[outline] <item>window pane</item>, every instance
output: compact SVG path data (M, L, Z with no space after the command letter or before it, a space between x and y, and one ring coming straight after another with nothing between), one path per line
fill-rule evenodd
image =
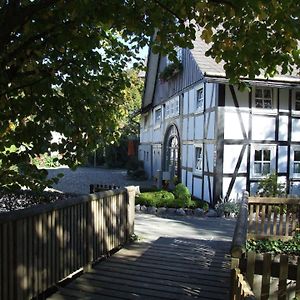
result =
M255 98L262 98L262 89L256 89L255 92Z
M272 107L272 101L270 100L264 100L264 108L271 109Z
M262 150L255 150L255 155L254 160L257 161L261 161L262 159Z
M261 174L262 172L261 167L261 163L254 163L254 173L257 174Z
M264 89L264 98L271 99L272 98L271 95L271 89Z
M298 161L300 162L300 151L298 150L296 151L294 151L294 160L295 162Z
M198 170L202 170L202 147L196 147L195 156L196 156L195 159L195 169Z
M300 111L300 101L296 101L295 104L295 110Z
M263 175L271 174L270 173L270 163L263 163Z
M263 108L263 103L262 99L257 99L256 98L255 103L256 108Z
M300 163L294 163L294 168L293 173L300 173Z
M263 160L266 161L270 161L270 155L271 151L269 150L263 150Z
M295 97L296 95L296 100L300 100L300 91L297 91Z

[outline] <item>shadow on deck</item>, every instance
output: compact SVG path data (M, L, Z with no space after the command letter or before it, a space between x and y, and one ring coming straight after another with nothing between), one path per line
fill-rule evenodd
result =
M161 237L152 242L138 242L130 244L106 260L96 265L91 271L84 274L47 299L55 300L76 299L194 299L229 299L230 275L230 259L228 254L231 243L229 241L207 240L176 237Z

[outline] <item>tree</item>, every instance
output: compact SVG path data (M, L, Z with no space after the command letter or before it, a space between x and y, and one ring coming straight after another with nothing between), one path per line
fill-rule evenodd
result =
M0 175L2 187L17 188L23 185L33 188L42 187L52 182L45 182L46 172L38 169L30 163L31 158L44 152L57 151L62 154L61 162L75 167L89 151L95 148L99 134L104 141L110 141L119 136L119 121L124 113L124 99L121 93L129 83L126 66L136 55L140 48L151 42L153 51L169 55L171 59L176 60L174 46L193 47L192 41L199 32L206 42L211 43L211 47L207 54L225 62L225 71L232 82L238 82L240 76L248 76L252 78L260 72L267 76L273 76L279 71L287 74L294 68L298 69L300 64L300 55L298 43L300 37L299 2L292 0L243 0L239 1L227 0L126 0L104 0L100 1L86 0L71 1L57 0L8 0L0 2L0 142L0 158L1 164ZM50 143L53 130L59 132L63 135L61 143Z

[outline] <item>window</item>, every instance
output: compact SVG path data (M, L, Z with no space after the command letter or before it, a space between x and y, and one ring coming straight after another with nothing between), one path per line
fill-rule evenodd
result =
M294 150L293 155L293 174L298 175L300 175L300 150Z
M144 122L143 126L145 130L146 130L148 126L148 122L149 118L148 114L146 115L144 115Z
M196 91L196 110L203 110L204 104L204 90L205 89L201 88Z
M203 159L203 147L201 146L196 146L195 149L195 171L201 172L202 171Z
M300 91L296 91L295 94L295 109L296 111L300 111Z
M271 173L271 150L269 149L256 149L254 152L254 175L262 176L267 175Z
M162 112L161 108L159 108L155 110L155 124L159 124L161 122Z
M270 88L256 88L255 91L255 107L258 108L271 109L273 108L272 89Z

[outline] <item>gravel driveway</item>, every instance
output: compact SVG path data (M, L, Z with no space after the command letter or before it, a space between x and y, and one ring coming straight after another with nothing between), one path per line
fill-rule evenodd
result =
M68 193L85 194L89 194L89 184L111 184L122 187L132 185L144 187L151 186L151 181L140 181L128 180L126 170L122 169L91 168L83 167L78 168L74 171L67 167L60 167L56 168L47 169L50 178L60 173L64 173L64 177L60 179L59 183L53 186L54 189L64 192Z

